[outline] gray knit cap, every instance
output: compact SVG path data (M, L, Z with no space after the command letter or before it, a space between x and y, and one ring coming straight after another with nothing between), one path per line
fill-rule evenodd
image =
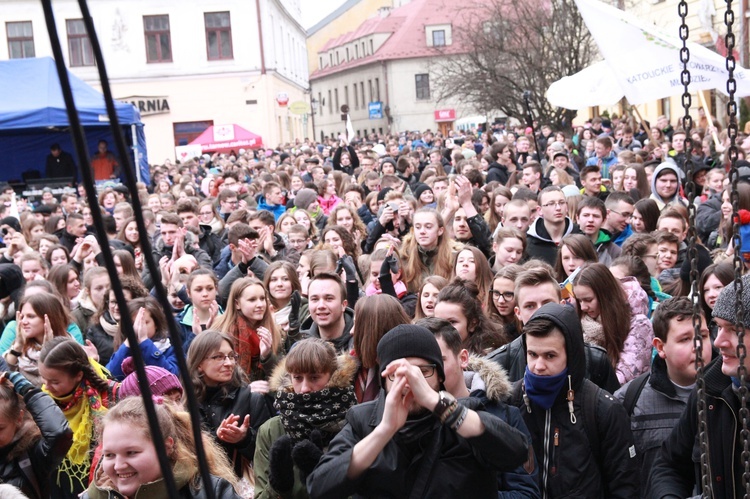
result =
M717 300L712 314L714 318L719 318L737 325L737 311L735 307L735 303L736 293L733 281L723 288ZM750 274L742 276L742 283L743 287L742 294L742 302L744 311L743 318L743 325L750 328Z

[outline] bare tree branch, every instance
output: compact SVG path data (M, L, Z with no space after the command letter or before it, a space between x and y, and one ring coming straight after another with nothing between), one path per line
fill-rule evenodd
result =
M553 108L544 97L545 91L554 81L582 70L592 62L597 50L573 0L487 0L471 23L471 27L452 36L469 49L467 53L444 58L434 66L436 95L440 101L451 98L468 103L484 114L497 111L515 117L524 116L523 92L530 89L532 112L535 118L559 128L570 124L575 115L575 111Z

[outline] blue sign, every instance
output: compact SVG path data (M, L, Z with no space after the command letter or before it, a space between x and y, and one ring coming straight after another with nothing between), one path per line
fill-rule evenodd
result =
M378 101L376 102L370 102L368 105L369 115L369 119L383 119L383 106L382 102Z

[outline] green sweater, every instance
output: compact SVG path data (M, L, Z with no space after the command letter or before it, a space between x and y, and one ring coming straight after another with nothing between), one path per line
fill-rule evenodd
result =
M265 422L260 428L257 436L254 463L255 481L256 479L254 499L308 499L308 494L305 483L301 481L300 471L295 464L294 468L294 475L295 479L292 490L282 493L273 489L269 482L269 456L271 447L276 440L286 434L280 416L276 416Z

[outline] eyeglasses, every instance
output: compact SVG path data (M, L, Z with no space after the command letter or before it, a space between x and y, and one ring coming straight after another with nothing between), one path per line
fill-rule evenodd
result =
M235 363L239 360L239 356L236 352L232 352L228 354L220 354L214 355L209 357L210 360L217 363L224 363L227 359L231 363Z
M547 208L558 207L562 207L567 205L567 201L565 200L561 200L563 201L558 201L546 203L547 204L542 205L542 207Z
M437 365L433 364L423 365L417 366L420 370L424 378L429 378L434 376ZM391 381L395 381L395 375L390 373L387 377Z
M504 301L512 301L514 298L514 292L501 292L496 290L492 290L492 293L493 299L498 300L502 297Z
M633 217L633 213L629 213L627 212L623 213L610 209L609 211L617 214L625 218L626 219L630 219Z

